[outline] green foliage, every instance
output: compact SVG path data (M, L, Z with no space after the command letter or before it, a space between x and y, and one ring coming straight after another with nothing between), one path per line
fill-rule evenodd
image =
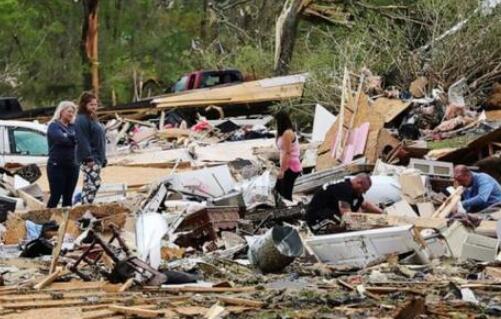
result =
M300 20L295 49L290 68L291 73L309 72L311 77L300 105L283 105L297 111L297 117L308 121L314 103L318 102L334 110L339 104L342 75L345 66L356 72L365 67L384 77L386 86L395 85L403 89L418 75L425 74L437 85L447 86L462 76L466 76L471 89L470 96L477 96L499 77L499 73L490 74L500 64L501 7L487 17L474 13L479 1L441 0L399 0L345 1L337 5L330 1L315 0L316 5L335 6L349 16L350 27L329 23L319 19ZM143 82L152 79L159 84L159 93L184 73L197 69L218 68L238 68L251 77L259 78L273 75L275 22L281 10L282 1L253 0L242 1L176 0L100 0L99 5L99 61L102 102L109 106L113 91L120 102L128 102L133 98L134 74ZM55 105L61 99L76 99L84 88L82 73L89 66L83 65L80 51L83 10L81 1L67 0L0 0L0 96L12 95L22 98L24 105L33 106ZM471 19L461 31L433 44L427 52L420 54L417 50L465 18ZM212 6L203 6L210 2Z

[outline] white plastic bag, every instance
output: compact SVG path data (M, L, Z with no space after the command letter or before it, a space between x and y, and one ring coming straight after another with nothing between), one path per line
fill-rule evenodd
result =
M268 170L263 173L263 174L243 183L240 187L242 194L243 199L247 209L249 210L261 205L275 206L275 199L273 194L273 190L275 186L276 181L276 177L272 175L270 171Z

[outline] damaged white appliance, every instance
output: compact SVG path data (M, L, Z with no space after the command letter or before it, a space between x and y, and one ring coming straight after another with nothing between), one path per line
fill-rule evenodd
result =
M328 235L315 236L305 240L306 244L314 254L321 262L336 265L347 265L355 267L365 267L371 263L382 259L392 254L400 254L414 251L426 259L427 253L422 250L420 246L416 241L413 234L413 225L406 225L404 226L390 227L368 230Z

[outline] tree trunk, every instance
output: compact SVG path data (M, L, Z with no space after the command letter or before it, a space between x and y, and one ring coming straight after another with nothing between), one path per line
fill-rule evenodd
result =
M202 15L200 23L200 34L201 42L204 47L207 42L207 37L208 31L207 33L208 23L208 17L207 17L209 13L208 10L208 0L202 0Z
M290 63L292 58L298 24L299 20L299 16L304 7L305 0L286 0L281 13L277 20L276 25L275 51L274 70L274 75L284 75L288 73Z
M84 89L88 90L91 89L97 95L99 95L99 80L98 57L98 4L99 0L82 0L83 8L83 21L82 28L81 51L83 70L83 81Z

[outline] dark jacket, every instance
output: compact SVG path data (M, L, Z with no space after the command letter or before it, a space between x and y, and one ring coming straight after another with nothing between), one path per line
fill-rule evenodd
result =
M76 140L74 124L70 124L65 127L60 121L55 121L50 123L47 130L47 136L49 151L48 163L54 165L63 165L67 166L76 165L75 156Z
M104 128L97 120L92 120L87 114L78 114L75 123L75 127L77 143L76 156L77 164L86 163L92 161L102 166L105 166L107 162L105 151L106 144L106 140Z
M314 195L308 207L306 214L306 218L308 225L312 226L326 219L332 220L334 215L341 217L339 206L339 202L344 202L350 205L350 210L354 212L358 211L364 201L363 196L356 193L353 188L350 180L348 179L341 182L327 186L325 189L318 190Z

